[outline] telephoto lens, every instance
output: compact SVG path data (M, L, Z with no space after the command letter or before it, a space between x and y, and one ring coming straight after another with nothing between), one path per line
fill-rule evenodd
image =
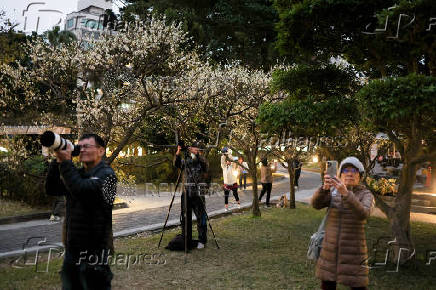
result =
M227 155L227 154L230 155L232 154L232 150L231 149L227 147L223 147L221 151L222 154Z
M46 131L41 135L40 139L41 145L48 148L51 150L55 151L62 150L66 150L67 148L71 148L72 152L72 156L78 156L80 153L80 147L79 145L75 145L70 141L67 139L62 138L60 135L55 133L51 131Z

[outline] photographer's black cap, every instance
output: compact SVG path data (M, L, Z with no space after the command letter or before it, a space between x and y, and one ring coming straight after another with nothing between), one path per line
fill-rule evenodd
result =
M204 149L204 146L202 142L198 141L194 141L191 145L190 147L195 147L200 149Z

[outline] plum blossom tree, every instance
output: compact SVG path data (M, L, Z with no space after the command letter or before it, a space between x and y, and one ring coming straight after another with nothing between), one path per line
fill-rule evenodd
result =
M222 96L224 100L216 100L222 104L219 108L223 119L227 121L229 132L228 136L229 146L237 155L242 155L247 162L249 173L253 181L253 189L252 212L253 216L260 216L261 214L259 207L257 184L257 159L261 142L261 134L260 129L256 121L261 103L278 101L284 99L281 93L274 94L270 92L271 72L266 73L260 70L251 70L242 66L228 66L225 72L226 77L222 79L227 83L228 87L225 91L226 95Z
M25 111L33 112L32 117L22 121L37 124L52 124L73 127L78 133L92 131L100 133L109 143L116 144L116 148L108 159L111 163L123 148L127 145L145 117L149 114L166 106L190 102L199 99L207 85L203 77L210 67L199 59L196 53L183 51L183 45L190 41L180 27L174 24L166 25L164 19L153 18L148 21L129 26L114 36L103 36L99 39L86 42L76 42L52 47L41 39L27 44L27 52L31 61L27 66L17 63L13 65L1 65L0 72L1 88L3 97L0 105L3 110L9 112L2 120L14 120L19 113Z

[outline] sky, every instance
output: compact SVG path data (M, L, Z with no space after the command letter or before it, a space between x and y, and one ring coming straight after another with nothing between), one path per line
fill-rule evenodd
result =
M28 33L35 31L39 34L43 33L44 31L52 29L54 26L58 25L63 28L66 15L67 14L77 10L77 4L78 0L0 0L0 10L6 11L6 17L19 24L16 29ZM121 6L120 1L114 1L113 9L116 15L119 13L118 7ZM26 15L28 20L25 22Z

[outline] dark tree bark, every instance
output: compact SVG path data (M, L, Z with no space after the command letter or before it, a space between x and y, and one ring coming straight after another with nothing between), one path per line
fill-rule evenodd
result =
M290 209L294 209L296 208L295 195L295 169L293 165L294 160L292 159L285 161L288 163L287 170L289 175L290 181L289 179L290 193L289 207Z
M257 147L256 149L252 148L252 149L248 154L249 172L252 178L253 195L252 204L252 212L253 216L259 217L261 216L261 212L259 206L258 194L257 179L257 169L256 165Z
M393 206L387 205L380 197L377 193L373 193L376 201L376 206L386 214L390 223L392 236L396 240L393 244L393 255L391 255L391 261L394 263L398 263L403 264L411 259L415 258L415 247L411 235L410 218L411 202L416 173L416 162L414 162L419 153L421 147L419 138L409 138L404 147L402 145L403 159L403 165L400 176L399 187Z
M410 225L410 217L411 203L414 181L415 183L416 169L416 165L412 161L417 155L417 154L420 147L419 142L412 140L404 147L404 161L401 173L398 192L394 202L394 207L389 218L391 226L392 234L395 238L397 242L394 246L394 260L402 263L409 259L414 253L414 245L411 238Z

